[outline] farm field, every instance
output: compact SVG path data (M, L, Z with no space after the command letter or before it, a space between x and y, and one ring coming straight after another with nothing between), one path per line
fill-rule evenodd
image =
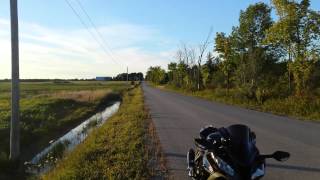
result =
M47 146L49 141L57 138L84 120L115 101L120 99L123 91L129 86L124 82L82 81L48 81L46 82L22 82L20 86L21 90L20 109L21 147L21 162L27 161L43 148ZM10 169L8 158L9 154L10 114L10 96L11 88L9 82L0 82L0 168L0 172L6 172L10 174Z

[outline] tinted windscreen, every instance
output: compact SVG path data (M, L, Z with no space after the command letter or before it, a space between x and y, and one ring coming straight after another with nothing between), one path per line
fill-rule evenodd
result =
M255 146L250 140L250 131L248 127L244 125L232 125L227 128L228 131L230 135L231 143L230 142L231 148L229 149L231 154L230 154L237 164L241 166L249 166L253 161L256 154L256 151Z

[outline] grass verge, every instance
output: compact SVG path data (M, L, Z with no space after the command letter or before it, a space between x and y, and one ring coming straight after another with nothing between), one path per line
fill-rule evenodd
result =
M157 132L154 124L150 116L150 114L147 115L149 115L147 120L148 128L148 134L147 142L146 146L148 151L148 167L150 174L150 179L169 179L165 156L163 152Z
M128 179L148 179L152 177L154 173L150 165L151 161L157 153L149 148L152 146L155 136L151 136L152 129L150 126L151 121L148 117L148 113L144 106L142 89L139 87L125 93L121 106L118 112L99 128L94 130L83 143L78 146L75 150L65 155L65 156L57 165L53 170L41 177L43 179Z
M241 95L238 91L233 89L229 90L229 94L225 89L209 89L198 91L190 91L174 87L167 85L158 86L151 84L151 86L161 89L179 93L190 96L193 96L230 105L236 105L245 108L265 112L267 112L279 115L292 117L296 118L300 120L307 120L316 122L320 122L320 97L310 98L303 98L303 99L291 96L286 98L272 98L268 99L262 103L257 102L256 100L252 100L245 97Z

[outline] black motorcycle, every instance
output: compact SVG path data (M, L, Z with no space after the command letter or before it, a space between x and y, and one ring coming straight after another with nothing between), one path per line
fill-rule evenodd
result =
M235 124L237 125L232 125L226 128L216 128L212 126L204 128L200 131L200 138L195 138L196 150L190 149L187 156L188 168L188 175L194 179L199 180L243 180L256 180L262 178L265 174L265 160L268 158L273 158L279 161L286 161L290 156L289 152L277 151L275 153L268 155L261 155L256 146L256 134L245 125Z

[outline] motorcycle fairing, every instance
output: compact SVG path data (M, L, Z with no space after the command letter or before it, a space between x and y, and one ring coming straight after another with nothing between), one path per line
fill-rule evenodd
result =
M243 167L250 167L259 153L251 136L250 130L247 126L238 124L237 125L233 125L226 128L230 137L229 141L229 145L230 147L228 148L229 154L238 166Z

